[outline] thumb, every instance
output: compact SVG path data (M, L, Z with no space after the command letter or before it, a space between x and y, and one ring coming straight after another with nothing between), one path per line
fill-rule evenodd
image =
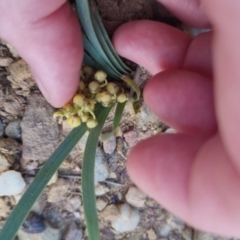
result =
M80 69L83 53L80 29L78 21L69 4L66 0L57 0L51 1L43 0L39 1L35 0L23 0L19 1L7 0L2 0L0 3L0 35L5 41L9 42L28 63L42 93L51 104L56 107L60 107L70 100L77 88L80 74Z

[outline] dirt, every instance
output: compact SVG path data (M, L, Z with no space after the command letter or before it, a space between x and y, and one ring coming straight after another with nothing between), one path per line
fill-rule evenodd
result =
M113 219L110 212L106 217L106 206L117 205L127 202L126 195L130 187L134 185L129 178L126 169L126 157L131 148L141 140L164 131L168 128L153 114L143 102L139 114L135 115L130 104L126 106L118 134L107 143L99 142L99 148L102 153L102 159L108 167L108 177L96 185L99 214L99 223L102 240L136 240L167 239L176 240L184 239L188 240L193 239L197 240L204 239L220 239L220 238L199 232L192 229L170 213L148 196L138 209L141 217L137 227L132 232L120 233L113 229L110 222L105 219ZM4 128L12 121L20 118L22 132L20 140L7 138L5 134L0 138L0 154L10 154L14 159L10 168L22 173L25 182L29 185L40 168L51 154L59 143L70 130L67 126L58 122L52 118L53 109L42 96L35 84L27 65L14 51L11 47L0 41L0 79L0 117ZM51 181L32 209L40 216L37 220L42 233L30 234L21 230L19 234L19 239L65 239L69 240L80 239L87 240L82 202L82 197L80 185L81 181L80 177L84 147L87 139L85 135L61 166L55 179ZM96 0L107 31L111 35L116 28L126 22L138 19L144 19L161 20L177 24L176 20L172 21L171 15L154 0ZM0 198L0 229L14 206L22 195ZM104 128L104 132L108 132L111 128L113 117L111 113ZM146 71L141 69L140 79L144 84L150 76ZM31 224L35 221L36 216L28 223Z

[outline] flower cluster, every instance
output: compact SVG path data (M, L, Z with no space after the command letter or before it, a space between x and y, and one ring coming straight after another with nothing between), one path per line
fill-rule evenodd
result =
M127 96L123 89L115 83L107 81L107 74L100 70L94 73L94 80L92 80L87 84L82 81L80 82L78 91L73 98L72 101L67 104L61 109L54 113L53 117L61 117L73 128L77 127L85 122L89 129L96 127L98 123L94 113L96 103L98 102L102 104L103 107L108 107L117 102L122 103L127 100ZM91 76L93 71L91 68L85 66L84 71L86 75Z

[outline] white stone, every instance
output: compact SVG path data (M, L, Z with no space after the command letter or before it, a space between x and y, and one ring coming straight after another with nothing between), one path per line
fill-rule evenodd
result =
M62 198L67 192L69 187L69 182L66 180L62 179L58 179L58 181L50 186L50 189L48 195L48 202L55 202L53 203L59 202Z
M170 226L169 225L165 225L160 231L160 236L163 237L167 238L171 230L172 230Z
M8 57L0 57L0 66L5 67L9 66L13 61L13 59Z
M20 228L18 232L18 236L19 240L60 240L61 238L61 233L59 229L54 229L48 226L47 226L46 230L41 233L33 234L27 233L25 232Z
M58 179L58 172L55 172L54 174L47 184L47 186L51 186L49 185L56 183Z
M124 204L119 207L119 214L117 218L111 222L111 226L118 232L121 233L135 230L139 222L140 218L140 214L138 210L136 209L134 209L127 204Z
M107 193L108 191L109 193L109 188L106 186L100 184L96 184L98 185L95 185L95 192L96 196L101 196Z
M75 195L77 196L74 196L69 199L68 200L65 207L67 211L68 210L70 212L75 212L73 211L79 210L79 209L81 205L81 199L79 195Z
M135 207L140 208L144 206L146 199L147 195L137 188L135 187L130 187L125 197L126 197L127 202L131 205Z
M99 147L96 152L95 163L94 175L95 177L95 184L97 184L99 182L106 180L106 177L107 179L109 175L109 171L107 163L104 160L104 156L102 151Z
M113 135L112 135L105 141L103 141L103 146L104 152L108 154L112 154L114 151L116 147L116 137Z
M16 120L14 121L9 123L5 129L5 134L9 137L13 138L14 139L20 139L21 137L21 128L20 124L21 122L20 120Z
M0 196L8 196L15 195L21 193L24 189L26 185L26 184L20 173L13 170L9 170L11 171L7 171L0 174Z
M108 221L112 222L118 219L119 217L119 211L116 205L110 204L112 205L109 205L102 211L100 216L106 221Z
M97 199L96 204L97 210L101 211L107 206L107 202L101 199Z
M172 128L168 128L165 132L166 133L176 133L176 130Z
M9 169L11 165L14 161L13 157L10 155L0 153L0 172L1 172L5 171Z
M157 236L153 229L149 229L147 232L148 238L150 240L156 240L157 238Z

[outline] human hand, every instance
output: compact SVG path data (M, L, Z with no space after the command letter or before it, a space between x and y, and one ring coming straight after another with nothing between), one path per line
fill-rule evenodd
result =
M0 37L11 44L17 51L29 64L35 79L42 93L51 104L56 107L60 107L70 100L76 91L79 82L81 62L82 62L83 50L80 29L77 18L75 17L67 0L56 0L52 1L44 0L33 0L29 1L25 0L18 1L8 0L0 0Z
M128 23L120 27L114 35L114 44L119 54L145 67L154 75L145 88L144 95L145 101L156 114L165 122L177 130L178 134L162 134L143 141L136 146L130 153L128 161L128 171L131 177L138 186L168 209L196 228L220 234L235 236L240 236L240 188L240 133L237 129L240 122L240 110L239 106L240 96L240 65L240 33L236 27L240 21L240 1L210 0L159 0L186 22L198 27L209 26L209 21L214 29L212 32L202 34L193 39L184 33L164 24L150 21L137 21Z

